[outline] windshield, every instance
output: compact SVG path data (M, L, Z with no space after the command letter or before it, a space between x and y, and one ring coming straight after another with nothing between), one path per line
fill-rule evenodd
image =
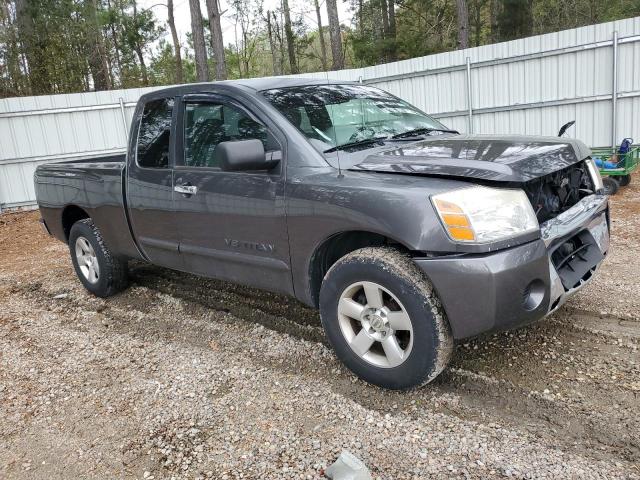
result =
M315 85L266 90L262 93L283 115L307 137L314 147L325 154L340 149L348 151L356 151L377 146L384 145L386 140L397 141L437 131L448 131L443 125L406 102L378 88L362 85L346 84L348 85Z

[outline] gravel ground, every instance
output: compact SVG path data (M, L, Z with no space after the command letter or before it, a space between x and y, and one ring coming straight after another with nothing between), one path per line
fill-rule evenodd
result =
M322 478L324 469L346 448L364 461L377 478L640 478L640 268L640 186L633 184L613 199L613 250L596 279L552 317L516 331L488 336L457 345L452 364L435 382L420 390L402 393L385 391L362 383L338 363L326 345L317 313L300 305L295 300L141 264L131 267L132 287L107 301L88 295L75 278L66 247L39 232L36 212L0 215L0 478Z

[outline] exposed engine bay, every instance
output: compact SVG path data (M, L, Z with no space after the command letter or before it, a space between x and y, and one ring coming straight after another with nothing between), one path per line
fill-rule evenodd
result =
M594 185L584 161L564 169L525 183L523 187L535 211L538 221L542 223L557 216L571 207L585 197L594 193Z

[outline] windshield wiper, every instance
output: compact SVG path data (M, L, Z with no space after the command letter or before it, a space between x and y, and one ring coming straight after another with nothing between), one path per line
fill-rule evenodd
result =
M379 143L389 138L385 136L380 136L378 137L374 137L357 141L349 142L339 145L335 146L323 151L323 153L330 153L339 150L347 149L353 147L364 146L370 144L374 144Z
M455 130L434 128L418 128L393 135L391 138L396 139L406 138L423 135L424 134L428 134L434 132L439 132L446 133L459 134L459 132Z

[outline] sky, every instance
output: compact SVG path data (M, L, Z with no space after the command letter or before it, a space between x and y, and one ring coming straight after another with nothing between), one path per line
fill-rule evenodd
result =
M177 30L183 44L186 44L186 34L191 30L191 21L189 7L189 0L174 0L174 14ZM316 17L313 0L289 0L292 18L297 18L300 13L305 12L304 18L306 23L313 28L317 28ZM164 0L139 0L138 4L141 9L152 8L157 19L166 26L167 11ZM234 22L230 15L232 11L228 10L222 17L221 23L225 45L235 43ZM352 14L349 10L349 3L342 0L337 0L340 23L347 24L351 22ZM280 6L281 0L263 0L264 10L274 10ZM320 0L323 26L327 26L328 22L325 1ZM228 0L219 0L222 12L229 8ZM206 17L206 6L205 1L201 0L201 12ZM167 28L165 39L171 41L169 29Z

